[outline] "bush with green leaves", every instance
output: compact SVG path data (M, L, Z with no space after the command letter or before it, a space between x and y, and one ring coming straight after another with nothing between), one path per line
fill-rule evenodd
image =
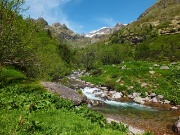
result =
M72 52L70 48L65 44L52 37L48 30L44 30L41 24L37 23L33 19L25 18L20 14L26 10L22 9L22 5L26 2L23 0L1 0L0 3L0 57L0 66L12 66L26 73L30 77L35 78L39 78L49 80L55 79L61 77L70 72L69 68L72 59Z

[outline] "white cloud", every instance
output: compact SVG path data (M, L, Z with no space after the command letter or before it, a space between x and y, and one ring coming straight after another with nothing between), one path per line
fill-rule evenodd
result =
M65 24L71 29L76 32L78 32L79 29L81 29L83 28L74 22L68 19L68 15L66 15L63 11L63 7L66 3L67 4L73 0L26 0L26 4L24 6L25 8L29 7L30 8L26 11L25 15L28 16L30 15L31 18L38 19L39 17L43 17L50 25L56 22L60 22L61 24ZM74 0L77 1L79 2L79 0Z

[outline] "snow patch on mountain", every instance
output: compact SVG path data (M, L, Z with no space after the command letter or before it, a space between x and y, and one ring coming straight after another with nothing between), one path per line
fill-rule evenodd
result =
M91 38L97 35L100 35L109 34L111 29L110 27L103 27L97 30L94 30L90 32L86 35L86 37L90 37Z
M126 26L126 25L119 23L118 23L113 27L103 27L97 30L94 30L85 35L85 37L87 37L91 38L103 35L111 34L113 32L121 29Z

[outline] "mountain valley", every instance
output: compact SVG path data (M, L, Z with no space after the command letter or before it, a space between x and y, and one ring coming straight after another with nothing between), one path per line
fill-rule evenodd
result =
M125 135L130 134L153 135L176 135L180 133L180 120L176 120L180 117L180 0L158 0L150 7L146 10L134 21L127 24L118 23L113 27L103 27L85 34L78 34L60 22L55 22L50 25L42 16L38 19L26 18L21 14L22 10L22 5L26 2L22 0L1 0L0 3L0 91L0 134L25 134L29 135L36 134L89 135ZM51 7L54 3L48 3ZM66 12L70 12L69 8Z

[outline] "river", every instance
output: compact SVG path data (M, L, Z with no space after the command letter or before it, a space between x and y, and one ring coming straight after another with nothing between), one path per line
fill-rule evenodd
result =
M79 79L77 75L80 74L77 72L68 77L70 85L80 85L82 92L86 95L88 99L93 100L99 100L104 102L106 104L94 106L91 106L92 109L98 111L103 114L108 118L112 118L113 119L127 124L137 128L152 132L155 135L178 135L172 131L172 127L173 125L177 120L178 116L180 116L180 111L178 110L171 110L167 108L162 105L158 106L152 106L142 105L132 102L121 102L109 100L106 100L102 98L95 96L92 91L93 91L99 88L93 87L87 87L78 81L77 79Z

